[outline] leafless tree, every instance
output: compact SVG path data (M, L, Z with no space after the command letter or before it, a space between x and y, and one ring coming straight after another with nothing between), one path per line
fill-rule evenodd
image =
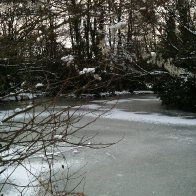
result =
M80 147L97 149L107 147L116 142L107 143L93 142L96 135L80 135L81 130L93 122L107 111L94 109L85 110L83 105L87 104L88 100L83 101L79 104L75 101L70 102L73 96L80 97L85 93L90 93L98 96L99 92L119 90L135 90L134 82L143 81L145 76L149 75L150 66L148 61L156 50L159 43L159 39L162 35L162 25L166 20L158 7L164 8L171 1L153 0L148 1L126 0L39 0L34 1L20 0L0 1L0 101L11 99L18 101L33 98L28 101L21 102L20 108L8 111L1 116L0 135L1 146L0 151L0 174L4 177L1 181L1 192L10 186L14 187L21 195L25 195L28 188L43 187L37 190L37 195L64 195L73 193L78 184L84 183L82 172L70 173L68 159L64 154L65 149L70 148L76 149ZM16 170L27 171L30 181L23 185L10 179ZM36 168L32 159L41 159L44 167ZM60 193L56 185L58 180L64 185ZM77 183L69 190L69 182L75 179ZM93 113L95 117L87 122L88 113ZM64 102L62 107L57 106L62 101ZM57 175L63 178L57 180ZM63 170L63 177L60 175Z
M84 175L79 171L74 173L70 171L69 164L64 152L65 150L70 148L77 151L77 147L95 148L97 149L109 146L113 143L98 143L92 142L95 136L80 135L79 132L106 112L97 113L94 109L86 112L82 112L82 104L78 105L66 103L67 98L71 93L80 94L86 91L92 91L105 85L106 81L100 81L99 77L89 73L90 79L80 84L87 76L81 75L75 66L78 58L75 58L71 65L66 61L62 63L61 59L63 55L70 55L69 51L63 43L67 38L68 31L65 29L70 25L70 21L71 13L68 18L66 15L70 11L66 1L40 1L35 4L25 1L21 1L13 2L1 2L4 7L1 11L1 20L0 24L1 32L1 41L4 47L1 50L2 75L6 75L4 83L9 86L1 89L1 101L9 100L11 96L17 101L24 100L27 98L34 98L44 92L48 95L56 95L51 98L42 98L21 103L21 107L11 111L8 111L1 116L1 123L0 128L1 134L0 139L1 145L0 152L1 194L4 194L10 187L15 188L16 194L25 195L29 189L34 189L38 195L63 195L74 194L76 187L84 182ZM14 181L13 177L16 171L25 172L29 178L24 185ZM80 124L88 113L96 113L96 117L86 123ZM65 105L59 109L56 105L61 98L65 100ZM55 187L59 180L64 187L60 190ZM34 159L41 161L41 165L37 169L35 165ZM68 182L75 180L76 184L68 188ZM57 177L61 171L64 174L58 179ZM75 195L83 195L83 193L75 193ZM58 42L60 38L64 39ZM72 55L80 55L73 53ZM61 76L61 69L63 72Z

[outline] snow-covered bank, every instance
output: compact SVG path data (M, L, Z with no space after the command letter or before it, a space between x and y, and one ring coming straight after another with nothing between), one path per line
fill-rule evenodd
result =
M171 111L171 115L166 114L161 111L154 112L154 111L150 112L145 109L146 105L147 107L149 103L156 103L153 107L157 107L157 102L159 105L159 100L155 97L151 97L147 96L142 98L140 96L138 97L126 98L120 99L106 100L108 99L102 100L94 100L87 104L77 105L73 106L69 106L63 105L64 106L57 105L52 108L53 112L48 111L42 112L43 111L38 112L38 111L31 114L31 111L27 111L29 112L24 114L20 112L17 114L18 110L22 111L23 109L17 108L12 111L0 111L0 121L16 113L15 119L27 119L33 116L37 118L44 118L52 114L57 114L61 113L61 115L66 116L68 112L64 109L69 107L69 114L84 116L95 117L100 116L100 118L113 119L128 121L140 122L158 124L179 125L192 126L196 126L196 115L192 113L181 112L181 113ZM135 105L136 101L140 103L138 104L142 104L143 110L134 110L136 111L126 110L118 107L118 104L131 105Z
M148 90L139 90L131 92L124 90L122 91L106 92L101 92L97 94L83 93L78 96L78 97L74 94L73 94L68 95L68 97L73 98L86 99L84 98L96 99L97 97L101 98L112 97L119 96L136 95L141 95L154 94L154 91ZM64 96L63 93L62 96Z
M3 97L0 97L0 101L2 102L17 101L31 100L34 99L45 96L45 93L44 92L28 93L23 92L21 93L11 93Z
M96 94L92 94L86 93L82 94L78 97L74 94L66 95L66 97L71 98L78 98L80 99L91 98L93 99L97 97L97 96L101 98L106 97L118 96L129 95L134 94L132 95L149 94L153 94L154 92L149 90L133 91L132 93L124 90L124 91L105 92L103 92ZM40 91L36 91L38 92L30 93L23 92L15 93L11 93L5 96L1 97L0 98L0 102L20 101L30 100L39 98L47 95L45 94L47 93ZM41 83L39 83L35 86L37 87L41 87L44 85ZM61 96L63 97L64 95L62 94Z

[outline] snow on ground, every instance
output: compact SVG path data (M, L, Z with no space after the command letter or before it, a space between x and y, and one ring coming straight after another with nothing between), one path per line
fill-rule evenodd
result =
M5 172L2 173L0 177L0 181L2 181L11 175L11 178L9 178L8 183L15 183L19 185L20 186L27 186L25 189L24 187L18 188L14 188L14 186L13 185L11 189L9 188L5 191L1 191L7 196L15 196L19 194L18 190L20 190L20 191L24 189L23 194L28 196L36 194L37 192L34 186L38 185L38 182L30 182L34 180L34 176L29 173L32 172L32 174L36 175L39 172L43 171L44 167L44 166L42 167L40 163L37 163L33 164L33 166L30 164L24 164L24 166L20 165L19 166L11 167L7 168ZM28 170L31 172L27 172ZM45 170L46 172L46 169ZM29 187L30 186L32 187Z
M38 162L27 162L17 166L12 166L6 169L6 171L1 174L0 178L0 182L9 177L8 183L14 183L22 187L13 188L15 187L11 185L11 188L6 188L0 193L4 193L4 195L9 196L13 196L20 195L20 191L22 191L22 195L30 196L39 195L39 192L41 188L39 182L44 182L45 178L47 178L48 173L49 169L49 166L47 162L40 161ZM73 160L69 161L60 160L54 162L52 165L52 170L55 172L61 172L62 174L66 171L62 168L62 165L66 165L64 166L70 168L74 166L79 168L83 166L83 165L82 161ZM37 175L38 179L34 179ZM77 150L75 149L74 153Z
M52 157L61 157L63 153L68 153L74 156L80 153L83 148L82 146L74 147L67 147L60 143L58 149L59 150L51 148L46 151L47 158L43 152L38 152L32 156L26 161L21 164L16 164L8 167L0 176L0 182L4 181L5 179L9 177L9 180L7 180L7 183L12 183L16 184L21 187L14 188L14 186L10 186L13 188L5 188L9 185L6 185L2 192L7 196L14 196L19 194L18 190L19 191L23 191L23 195L32 196L38 194L39 188L39 182L45 180L47 177L49 169L48 160ZM52 169L54 172L66 172L62 170L62 165L64 165L70 169L73 167L79 168L83 166L84 163L80 160L81 161L73 160L53 159ZM20 146L16 146L16 147L2 153L2 157L6 157L5 159L17 158L21 151L25 150L25 148ZM59 135L58 136L59 139Z
M35 99L41 96L44 96L44 93L42 92L37 92L35 93L21 93L15 94L17 93L11 93L8 95L4 97L0 97L0 101L4 102L15 101L30 100ZM36 88L41 86L41 83L37 83L39 84Z

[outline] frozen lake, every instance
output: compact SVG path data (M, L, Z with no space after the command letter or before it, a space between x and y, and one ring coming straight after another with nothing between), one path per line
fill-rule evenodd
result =
M82 125L92 120L98 114L115 105L114 109L102 116L94 122L77 133L77 137L87 136L92 137L89 144L102 142L109 143L119 141L118 143L107 148L99 149L93 149L86 147L71 148L64 151L63 154L67 159L67 165L71 174L77 171L84 179L76 190L84 193L89 196L196 196L196 115L192 113L184 112L176 110L169 110L161 106L161 102L153 95L135 95L120 98L119 100L94 100L85 105L80 108L81 113L88 111L86 117L79 122L78 126ZM67 174L66 169L61 167L63 160L57 156L56 160L57 166L56 167L58 179ZM34 164L39 166L40 161L39 157L34 157L30 159ZM71 189L79 181L75 180L70 180L70 184L66 186ZM16 195L13 190L4 189L6 195ZM60 191L64 185L59 181L56 185ZM26 178L22 178L16 174L14 178L22 181ZM57 109L63 107L62 101L57 104ZM35 194L28 191L24 194L28 196ZM90 111L99 110L95 113Z

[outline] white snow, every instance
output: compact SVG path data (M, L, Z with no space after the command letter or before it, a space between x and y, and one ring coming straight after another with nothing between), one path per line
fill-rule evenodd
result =
M16 97L14 96L7 96L7 97L0 99L3 101L16 101Z
M125 28L127 25L127 23L125 22L119 22L109 27L111 29L115 29L116 30Z
M118 95L116 96L123 95L127 95L132 94L128 91L124 91L126 90L122 91L114 91L113 93L109 92L104 92L100 93L100 96L103 97L108 97L112 95ZM95 99L95 101L96 101L96 100Z
M137 90L132 92L134 93L132 94L154 94L154 91L146 90L139 90L141 91ZM118 95L116 96L123 95L129 95L133 93L130 92L125 90L123 91L114 91L113 95ZM106 97L112 95L112 93L110 92L102 92L104 93L100 93L101 98L102 97Z
M81 152L77 149L74 149L72 152L73 155L75 155Z
M91 98L95 97L95 94L88 94L90 93L86 94L84 93L80 95L79 98Z
M146 90L142 90L144 91L134 91L133 93L137 95L142 94L154 94L154 91Z
M115 99L113 100L108 100L110 101L106 100L96 100L91 102L93 102L102 104L113 105L120 103L128 102L127 101L127 99L118 99L120 100Z
M91 109L89 110L93 109L91 110L96 110L100 108L102 106L100 106L96 104L87 104L89 105L84 105L74 106L73 109L88 109L86 110Z
M79 72L80 75L90 73L95 73L95 68L83 68L83 70Z
M103 79L98 75L100 74L95 74L93 75L95 79L101 81Z
M181 117L177 116L170 116L164 115L160 113L152 113L138 112L124 111L116 108L114 109L100 117L100 118L116 120L120 120L132 122L144 123L148 123L160 125L169 125L190 126L196 126L196 119L188 119ZM12 183L17 183L20 185L24 186L31 182L34 177L29 172L28 174L26 168L34 174L39 175L42 177L42 173L46 172L48 170L48 166L45 162L43 163L34 161L33 163L25 163L25 168L21 165L18 166L14 172L15 167L8 167L5 173L1 174L0 179L5 179L8 175L14 171L10 179ZM88 109L98 109L97 115L103 113L99 109L101 105L102 106L107 108L108 104L119 102L128 102L136 100L145 101L150 101L154 99L149 98L145 99L141 98L129 98L127 99L121 99L117 100L117 99L107 102L107 100L99 100L94 102L100 103L98 102L101 101L107 105L95 104L89 104L81 106L76 106L73 111L78 108L82 108L84 110L88 111ZM52 150L46 153L49 156L60 156L61 153L67 151L72 155L75 156L82 152L79 148L69 147L65 147L60 150L52 152ZM15 158L20 155L20 152L22 152L26 149L22 147L17 147L19 148L10 149L2 155L3 159L9 159L11 156ZM25 195L35 195L37 190L33 187L28 187L28 190L26 190ZM17 190L13 188L9 190L4 194L7 196L14 196L18 194ZM32 161L36 158L45 158L43 154L40 152L31 157ZM57 161L59 162L55 162L55 166L54 169L58 169L60 170L63 163L62 161ZM104 154L114 160L117 158L110 152L108 151ZM8 113L5 111L0 111L0 121ZM51 112L45 112L40 115L40 119L43 116L51 115ZM85 116L96 117L95 113L88 112ZM62 139L62 135L57 135L57 134L53 136L56 139ZM35 186L39 182L35 181L29 184ZM193 141L189 137L184 138L189 142ZM16 108L14 112L22 110L20 108ZM171 135L171 139L180 139ZM19 117L24 117L24 114L20 114ZM87 147L91 145L91 142L88 142ZM73 166L73 162L70 161L69 164ZM75 164L79 164L82 165L81 161ZM182 142L184 140L180 138ZM21 190L24 188L18 188ZM26 107L30 107L30 105ZM79 112L75 114L79 114Z
M101 92L103 93L99 93L101 97L107 97L111 95L111 93L109 92ZM95 101L96 101L96 100L95 99Z
M0 100L5 102L14 101L29 100L34 99L40 96L44 95L44 92L27 93L24 92L22 93L10 93L8 96L0 97Z
M19 190L27 190L25 191L27 195L32 195L36 194L36 191L34 187L28 187L28 184L29 185L34 186L38 184L38 182L33 181L35 182L30 183L33 179L33 174L37 174L39 170L39 172L43 171L43 167L41 167L41 164L34 163L33 166L30 164L24 164L24 168L22 165L13 167L6 168L8 169L2 174L1 175L0 179L3 179L7 177L11 174L11 177L8 182L16 183L19 185L23 186L27 185L26 189L22 188L18 188ZM5 192L6 194L6 196L15 196L19 194L19 192L14 187L10 189L9 189ZM30 172L27 172L28 169ZM30 173L31 171L32 173L31 175Z
M1 100L4 101L10 101L25 100L32 99L34 96L32 94L28 93L24 93L16 94L10 93L10 95L2 98Z
M117 95L125 95L132 94L128 91L115 91L114 94Z
M145 123L156 124L176 125L191 126L196 126L196 116L194 119L194 116L189 116L192 117L188 119L186 115L182 116L176 116L178 115L171 116L165 115L161 113L150 113L143 111L145 112L137 112L125 111L115 108L103 115L102 114L101 116L101 111L97 111L94 113L89 113L89 112L85 114L86 116L93 117L100 115L100 118L121 120ZM158 99L150 99L152 98L146 99L138 98L132 99L134 98L131 98L127 99L123 99L107 101L108 100L96 100L91 102L93 102L102 104L103 103L104 103L106 107L111 104L116 104L125 102L136 101L140 101L144 102L149 101L156 100ZM88 108L88 105L85 107Z
M150 123L155 124L159 124L178 125L183 125L196 126L196 119L186 119L182 117L161 115L162 114L157 113L153 113L149 114L129 112L124 111L116 109L112 109L114 110L110 111L111 112L104 115L100 118L112 119L130 121L137 122ZM93 114L88 113L87 115L90 116L92 115L93 117Z
M142 7L138 10L142 11L148 9L146 7Z
M21 108L17 108L13 111L16 113L21 112L23 110Z
M31 196L36 195L38 195L39 190L42 189L38 186L40 185L38 181L41 181L45 179L47 171L49 171L49 167L47 163L45 162L25 162L27 163L23 163L23 165L15 166L10 166L10 167L6 169L6 171L1 174L0 179L1 180L6 179L11 173L11 176L8 181L8 182L15 183L21 186L26 186L25 188L23 187L17 187L17 189L12 186L12 188L10 188L1 192L2 193L7 196L13 196L20 195L18 191L23 191L23 195ZM74 165L76 167L81 167L82 161L77 161L72 160L68 162L69 161L61 161L57 160L52 166L52 170L55 171L60 171L64 172L63 168L62 170L62 165L65 165L66 167L70 167ZM36 181L35 176L39 176L37 180Z
M186 118L186 116L169 116L159 113L151 113L139 112L125 111L115 108L114 109L105 114L101 116L101 118L112 119L124 120L128 121L139 122L157 124L179 125L192 126L196 126L196 120L193 116L193 118ZM111 101L103 100L96 100L91 102L96 103L98 104L89 104L81 106L76 106L72 108L68 111L77 115L84 115L92 117L94 117L101 114L107 109L111 107L111 104L116 104L126 102L135 101L152 101L152 99L151 98L147 99L138 98L133 99L129 98L130 99L109 100ZM37 112L33 115L39 115L40 118L43 118L50 115L52 114L49 112L37 113ZM28 114L20 114L15 117L15 121L17 119L23 118L26 115L26 118L30 118L31 114L29 112ZM10 112L1 112L0 117L0 121L4 120L3 119L11 114ZM66 112L62 112L62 115L66 115ZM88 112L91 110L95 110L95 112ZM20 111L20 108L18 108L17 111ZM56 136L54 137L59 137L60 139L60 136ZM59 108L57 105L57 109ZM77 112L75 111L78 110Z
M110 111L111 105L116 105L117 108L119 103L137 101L146 102L154 100L158 100L157 99L153 99L149 98L150 99L136 98L129 98L127 99L122 99L116 100L118 99L107 101L109 100L95 100L91 102L96 103L98 104L89 104L81 106L76 106L69 111L69 112L73 113L72 112L76 115L82 115L90 117L96 117L100 116L100 118L128 121L133 122L137 122L155 124L166 125L170 125L191 126L196 126L196 117L192 116L188 116L191 118L187 118L186 112L183 116L179 116L176 114L172 115L174 116L169 116L162 113L151 113L143 111L133 111L135 112L130 111L126 111L115 108L111 110ZM92 109L96 109L92 112L90 110Z
M68 55L63 57L62 56L61 60L66 63L67 63L67 66L71 66L69 65L74 61L74 57L72 55Z
M6 169L0 176L0 181L4 180L5 179L9 176L9 178L7 182L15 183L18 185L23 186L25 187L18 187L16 190L13 185L11 188L5 188L5 190L1 190L1 193L4 193L4 195L9 196L14 196L19 195L19 191L23 191L23 194L29 196L33 195L37 195L40 187L39 186L39 182L37 181L43 180L46 176L48 170L49 172L49 166L46 160L46 156L40 152L39 152L34 155L30 157L30 159L23 163L19 165L14 165L10 166L7 168L3 167ZM76 155L81 152L79 150L80 147L61 147L57 149L56 150L52 148L48 151L48 149L46 153L48 158L50 158L50 156L59 156L63 153L68 152L72 154L72 155ZM65 160L57 160L57 162L54 158L54 164L52 165L52 169L54 172L57 171L61 171L62 167L62 165L65 165L70 168L70 167L74 165L74 167L81 167L82 161L69 160L63 161ZM1 153L2 157L4 157L4 161L6 159L16 158L20 156L20 152L26 151L25 147L23 147L17 146L19 147L8 149L10 150L3 152L5 153ZM36 157L40 159L35 161L34 161ZM35 179L35 176L39 177L37 178L39 179Z
M109 157L110 157L114 160L116 160L116 157L112 154L109 152L104 153Z
M54 139L62 139L63 137L63 135L54 135Z
M35 86L36 88L45 86L41 83L37 83Z
M32 108L34 106L31 104L29 105L28 105L24 108L27 109Z
M155 75L168 74L168 72L159 70L156 70L149 73L151 75Z
M23 83L22 81L21 87L24 87L26 85L26 81L24 81Z

